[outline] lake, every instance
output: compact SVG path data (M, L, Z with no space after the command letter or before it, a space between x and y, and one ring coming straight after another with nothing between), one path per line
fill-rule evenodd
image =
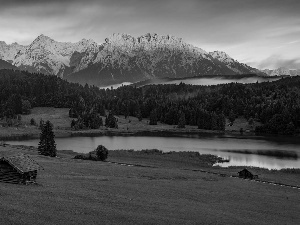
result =
M210 154L217 155L230 160L229 162L220 164L222 166L250 166L261 167L270 169L293 168L300 168L300 143L299 138L265 138L259 137L247 138L224 136L197 136L174 137L157 137L135 136L111 136L89 137L72 137L56 138L57 149L62 150L72 150L79 153L86 153L93 150L99 145L103 145L110 150L123 149L132 149L136 150L149 149L158 149L165 152L174 151L195 151L201 154ZM11 141L5 143L16 145L38 146L39 139L29 139L31 140Z

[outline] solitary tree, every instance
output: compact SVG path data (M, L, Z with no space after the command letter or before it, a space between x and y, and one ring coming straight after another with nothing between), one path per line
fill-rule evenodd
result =
M53 129L53 125L49 122L51 121L46 121L46 122L42 127L40 137L40 141L38 146L38 150L39 154L47 156L55 157L56 155L56 146L54 138L55 136L52 129Z
M97 158L101 160L102 161L106 160L108 156L108 149L102 145L99 145L96 149Z
M31 117L30 124L31 125L35 126L36 124L36 122L33 117L32 119Z

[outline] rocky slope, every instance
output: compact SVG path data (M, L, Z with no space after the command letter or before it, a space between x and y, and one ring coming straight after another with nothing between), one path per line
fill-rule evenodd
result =
M65 43L57 42L50 38L44 35L40 35L28 46L23 46L16 44L8 45L4 42L1 43L0 48L0 56L2 59L12 63L14 65L23 70L27 70L33 72L40 72L46 74L53 74L62 77L66 74L71 72L74 67L74 63L76 64L77 57L76 56L81 53L87 51L92 51L99 46L93 41L84 39L79 42L75 43Z
M136 38L126 34L114 34L105 40L103 44L99 45L92 40L88 40L84 39L76 43L65 43L57 42L47 36L41 35L34 40L29 46L23 46L16 44L8 45L4 42L0 42L0 58L16 66L21 69L48 74L53 74L67 79L71 81L99 85L127 82L135 82L151 78L159 78L163 77L178 78L206 75L227 75L257 73L261 72L237 61L233 59L223 52L218 52L208 53L202 49L196 47L186 43L180 38L168 35L164 36L149 33Z
M77 72L73 73L66 78L81 83L86 82L96 84L104 83L108 84L112 83L131 82L135 82L146 79L167 77L174 78L179 78L206 75L227 75L256 73L252 67L243 66L236 61L234 66L229 67L223 62L213 56L202 49L193 46L182 41L183 39L168 35L164 36L149 33L136 38L126 34L114 34L110 37L105 39L105 43L100 46L99 51L93 54L87 53L83 54L82 60L91 66L87 66L82 70L78 69ZM234 67L240 64L243 70L234 68Z
M242 74L253 73L262 75L266 75L262 73L262 72L257 69L251 67L243 63L241 63L236 60L235 60L229 56L229 55L224 52L220 51L215 51L209 53L212 57L222 62L231 70L238 74Z

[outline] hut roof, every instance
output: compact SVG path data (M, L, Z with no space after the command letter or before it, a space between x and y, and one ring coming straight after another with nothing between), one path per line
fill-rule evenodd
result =
M24 173L41 169L41 167L37 162L32 159L27 155L21 153L17 155L10 155L4 156L0 158L0 161L5 161L21 173Z
M244 169L239 172L237 173L247 172L252 173L248 170L246 169Z

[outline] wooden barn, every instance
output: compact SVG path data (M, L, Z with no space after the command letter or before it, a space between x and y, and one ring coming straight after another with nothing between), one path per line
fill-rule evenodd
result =
M41 168L37 162L36 162L27 155L23 154L19 154L15 155L12 155L0 156L0 182L19 184L35 183L35 182L37 175L37 171Z
M250 179L255 179L259 177L257 175L253 175L251 172L246 169L241 170L243 171L238 172L239 178Z

